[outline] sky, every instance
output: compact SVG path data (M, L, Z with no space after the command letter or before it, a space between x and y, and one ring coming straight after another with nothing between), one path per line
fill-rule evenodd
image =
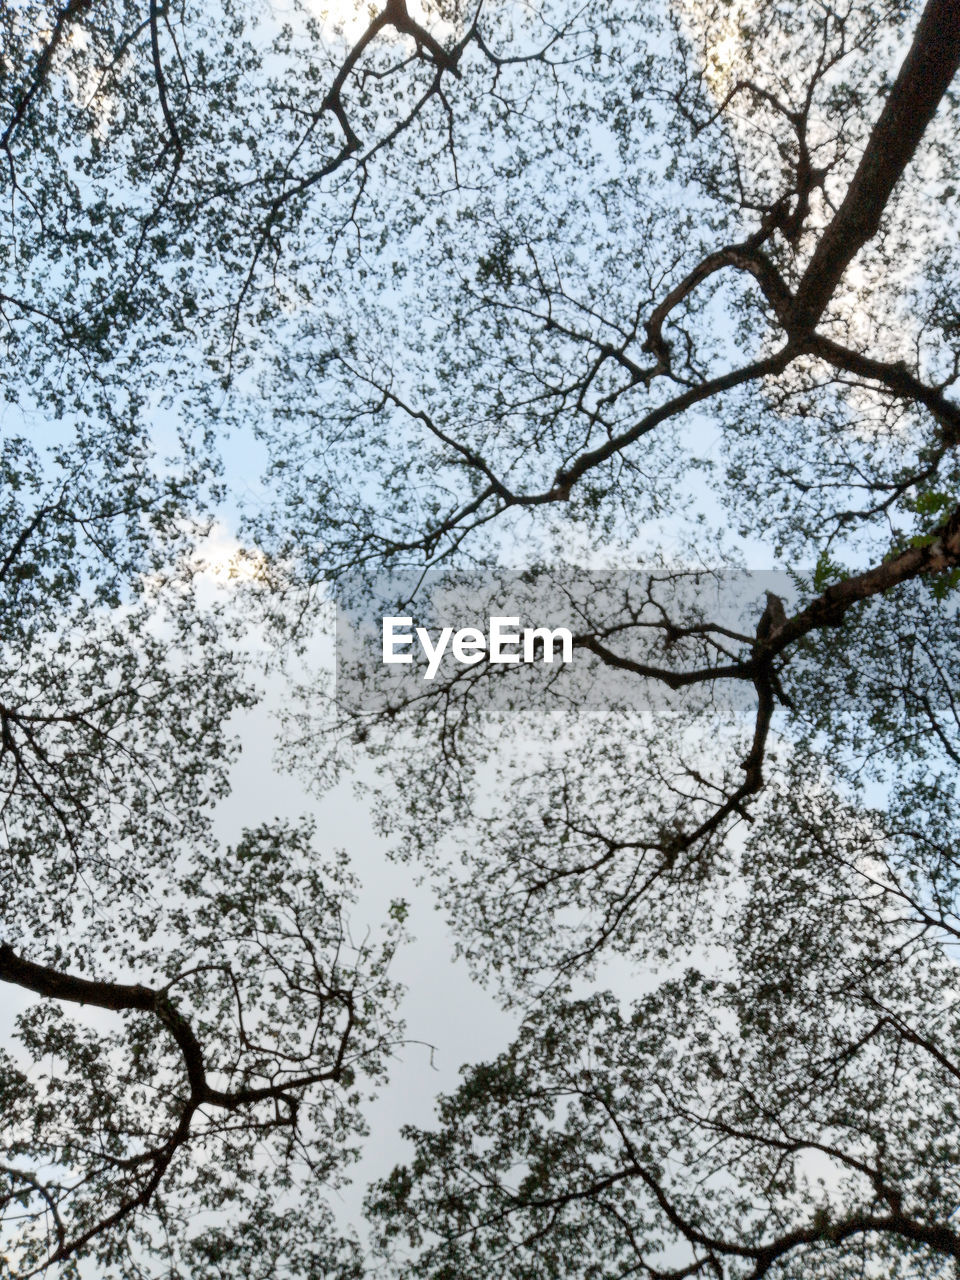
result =
M356 934L380 925L392 900L402 898L411 905L406 927L413 938L400 948L391 967L391 976L406 988L401 1008L408 1043L398 1050L387 1085L367 1111L371 1133L351 1188L340 1195L342 1221L360 1227L364 1185L386 1174L409 1153L399 1134L400 1124L430 1125L435 1094L456 1086L460 1065L490 1057L507 1046L516 1022L469 978L464 962L454 962L452 939L428 885L418 885L413 867L389 860L387 842L375 833L368 810L355 798L349 778L318 801L294 775L277 767L275 745L276 717L285 695L282 682L272 681L260 706L236 720L242 751L232 773L233 793L220 807L216 828L225 841L233 840L244 827L277 817L314 816L326 850L345 849L361 884L359 901L349 914Z

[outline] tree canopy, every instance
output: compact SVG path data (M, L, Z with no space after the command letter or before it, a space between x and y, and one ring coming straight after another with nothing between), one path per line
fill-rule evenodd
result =
M958 1262L958 1078L960 555L958 231L960 9L955 0L849 5L793 0L372 4L353 8L73 1L0 4L0 179L4 186L0 308L7 373L0 476L0 775L2 782L0 981L23 1002L0 1072L6 1150L0 1162L1 1275L221 1276L628 1277L950 1276ZM246 646L251 620L294 674L282 743L291 764L321 788L359 758L381 767L366 797L401 855L425 867L474 975L519 1012L520 1035L440 1099L435 1127L407 1130L414 1154L368 1195L374 1242L366 1254L317 1191L338 1184L364 1131L363 1102L403 1036L388 967L405 915L398 903L377 942L350 929L355 877L307 823L265 819L228 849L214 839L211 813L229 795L230 717L253 704L262 649ZM322 699L301 666L332 590L353 610L381 601L425 619L451 589L488 615L528 589L572 608L576 661L545 674L481 663L424 683ZM227 518L249 549L238 607L206 586L204 534ZM266 456L267 500L244 507L234 458Z

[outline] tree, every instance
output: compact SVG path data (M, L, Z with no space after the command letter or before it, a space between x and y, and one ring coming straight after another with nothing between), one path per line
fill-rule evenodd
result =
M25 1049L64 1059L63 1106L53 1114L12 1061L2 1087L19 1127L7 1206L29 1216L19 1272L90 1253L119 1275L169 1264L195 1275L348 1274L362 1263L336 1240L317 1251L271 1193L339 1165L339 1145L358 1126L349 1056L380 1072L393 1035L383 955L363 954L356 979L337 976L344 872L320 872L306 834L264 826L227 856L208 847L203 800L224 786L222 725L242 693L225 621L199 609L190 590L192 533L217 496L215 437L221 425L255 430L269 445L277 506L246 525L270 563L257 592L278 632L299 635L331 580L361 602L388 569L531 567L582 610L575 645L590 672L620 671L619 695L585 709L568 671L544 685L484 664L408 697L341 708L328 731L386 759L382 819L433 867L466 955L527 1013L518 1042L441 1103L440 1126L370 1202L404 1275L948 1274L958 1255L954 1148L956 867L958 471L955 94L960 14L949 0L914 6L541 4L411 10L390 0L347 45L303 9L284 24L241 8L7 7L3 90L10 204L4 300L20 414L57 420L46 455L16 433L6 457L11 695L3 697L3 747L14 785L5 875L23 932L3 938L0 977L43 998L21 1021ZM747 539L784 567L814 565L769 596L730 583ZM247 1230L178 1223L173 1199L187 1188L214 1215L238 1195L251 1208ZM53 1012L77 999L127 1016L121 1043ZM586 990L611 953L642 972L647 995ZM104 1116L88 1085L111 1071L120 1126ZM555 754L528 750L546 714L563 736ZM176 463L157 455L161 413L176 422ZM291 717L318 772L311 707ZM657 566L607 586L582 570ZM510 787L484 806L494 749ZM111 753L135 753L144 769L118 778ZM154 591L169 601L167 630L153 637ZM257 1163L257 1138L275 1142L276 1176ZM255 1019L290 1034L266 1052ZM58 910L73 932L50 942ZM146 897L167 904L143 927ZM412 729L418 753L389 745ZM660 691L639 716L638 689Z
M344 73L306 130L302 122L320 67L294 92L297 30L281 28L242 9L81 3L2 6L3 312L7 380L0 505L3 679L0 707L3 913L0 974L17 1032L0 1060L0 1101L6 1142L0 1177L4 1275L75 1274L85 1260L102 1274L355 1275L359 1264L316 1188L339 1180L364 1126L358 1104L398 1040L394 990L385 973L402 917L398 908L381 942L352 940L348 917L353 881L341 860L318 852L309 826L265 822L226 851L212 838L211 807L227 794L234 749L226 721L255 698L230 607L208 599L202 547L221 493L213 430L188 415L194 399L206 408L250 356L241 329L270 310L253 297L256 268L299 182L295 159L335 172L355 149L339 96L363 49L328 56ZM256 108L252 133L237 112L241 91Z
M465 956L528 1014L519 1041L442 1101L436 1131L409 1131L416 1153L370 1200L401 1275L952 1275L958 1255L953 1114L956 1080L956 701L958 531L952 231L958 11L932 3L919 13L806 6L692 6L637 20L610 6L586 23L588 56L553 69L562 111L547 96L513 99L480 120L460 160L457 198L424 216L414 252L384 258L375 314L353 316L348 343L331 319L307 315L269 376L289 394L278 399L275 474L288 490L307 585L338 570L367 573L342 589L440 624L430 590L376 578L382 567L457 568L432 589L448 593L456 574L503 558L573 594L583 622L573 644L594 661L536 685L515 669L477 665L430 685L391 687L333 710L332 732L378 754L396 787L380 797L382 821L434 870ZM733 527L795 571L789 609L775 595L744 612L744 588L706 565L738 564L736 542L694 518L680 534L675 488L716 447L714 491ZM581 566L599 546L605 566L660 565L594 600ZM628 962L649 996L590 992L611 952ZM636 677L609 705L583 708L584 687L605 664ZM477 576L476 615L521 612L515 588ZM416 259L421 311L391 305L392 279ZM294 434L314 404L323 404L324 431ZM500 765L502 785L490 799L490 760ZM543 748L544 712L558 747Z

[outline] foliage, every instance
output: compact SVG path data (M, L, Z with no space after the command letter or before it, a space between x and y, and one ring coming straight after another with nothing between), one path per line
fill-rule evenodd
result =
M348 946L349 874L298 827L262 826L225 852L210 837L210 804L228 788L228 716L251 702L230 610L204 602L195 550L225 487L217 450L227 427L268 450L271 502L246 514L245 535L266 558L251 601L297 656L332 584L359 606L391 570L484 570L495 602L504 564L587 594L574 643L580 664L544 682L485 664L399 700L290 708L290 751L321 785L350 753L372 753L385 771L375 804L399 851L428 866L474 972L524 1015L518 1040L441 1101L436 1129L410 1132L415 1154L369 1198L388 1268L421 1276L941 1276L956 1270L957 891L958 629L957 96L960 24L953 0L856 5L726 2L377 5L340 34L312 8L70 2L0 6L7 426L0 468L4 927L0 979L38 998L19 1017L20 1053L0 1068L13 1145L4 1167L12 1276L94 1262L103 1274L358 1276L367 1264L337 1232L314 1184L337 1179L361 1130L359 1073L380 1079L397 1032L386 968L402 906L381 949ZM758 556L793 574L764 597L736 568ZM593 596L585 567L626 571L621 591ZM577 682L615 672L617 694L590 702ZM409 606L430 610L427 580Z

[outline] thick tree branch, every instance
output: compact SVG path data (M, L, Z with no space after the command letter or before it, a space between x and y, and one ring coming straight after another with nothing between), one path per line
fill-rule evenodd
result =
M297 1093L316 1084L342 1079L348 1050L357 1022L352 991L332 987L329 993L346 1011L331 1063L322 1068L272 1080L262 1086L228 1090L216 1089L207 1079L203 1049L193 1029L169 995L169 989L88 979L24 959L8 944L0 942L0 982L8 982L43 997L115 1011L135 1011L153 1015L167 1031L180 1050L189 1089L177 1108L175 1123L166 1138L151 1149L121 1163L128 1168L143 1167L145 1179L106 1216L75 1237L67 1238L58 1223L58 1247L39 1270L74 1255L96 1236L112 1228L137 1209L147 1206L179 1149L188 1141L194 1116L203 1107L216 1107L231 1113L266 1101L286 1106L290 1118L271 1120L268 1125L296 1123ZM37 1190L48 1199L42 1187Z
M815 327L852 259L876 233L892 191L911 160L924 133L960 64L960 0L928 0L909 50L866 145L864 153L836 215L824 232L796 292L793 321L795 330L808 331Z
M919 379L902 363L889 363L872 358L819 334L813 334L805 344L806 350L833 367L881 385L898 397L915 402L928 410L939 426L944 443L952 447L960 444L960 405L946 398L939 388L930 386Z
M284 1097L288 1092L339 1077L348 1040L355 1022L352 996L348 990L333 991L348 1012L333 1066L262 1087L230 1091L217 1090L208 1083L202 1046L188 1021L179 1010L166 989L86 979L23 959L7 943L0 943L0 981L10 982L44 997L116 1011L138 1011L154 1015L168 1030L181 1052L191 1092L191 1102L196 1106L207 1104L232 1109L269 1099Z
M866 571L833 584L803 609L771 632L763 646L762 654L772 656L780 653L801 637L819 628L838 625L848 610L858 603L915 578L932 576L960 567L960 505L946 521L936 528L923 546L912 546Z
M9 944L1 943L0 948L0 981L8 982L47 998L96 1007L119 1012L130 1010L153 1014L167 1027L180 1049L192 1093L201 1098L207 1093L202 1049L189 1024L164 991L137 984L124 984L86 979L26 960L16 954Z
M754 679L767 668L770 661L804 636L816 630L839 625L846 613L857 604L914 578L931 577L960 567L960 508L959 504L947 520L935 529L922 546L911 546L864 571L832 584L797 613L775 626L764 636L758 638L753 655L741 661L683 671L641 662L618 654L592 634L577 635L574 646L594 652L605 664L648 678L655 679L673 689L723 679Z

